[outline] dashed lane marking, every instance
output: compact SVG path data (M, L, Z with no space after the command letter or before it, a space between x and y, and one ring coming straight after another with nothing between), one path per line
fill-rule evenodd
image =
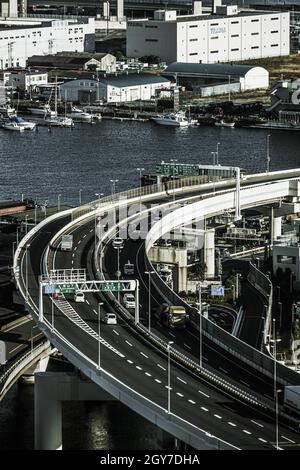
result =
M206 412L210 411L206 408L202 406L201 409Z
M173 333L169 332L169 335L173 337L174 339L176 337Z
M215 417L218 419L222 419L222 417L220 415L214 414L214 418Z
M262 438L258 438L258 440L264 443L268 443L266 442L268 441Z
M146 375L149 377L151 377L151 374L147 372L145 372L145 376Z
M149 356L148 356L144 353L141 351L140 354L146 358L149 359Z
M227 423L233 427L236 427L236 424L232 423L233 422L229 422Z
M186 348L191 349L191 347L185 343L182 344L186 347Z
M251 432L247 430L243 430L243 432L249 435L253 434Z
M200 390L198 390L198 392L208 398L210 398L210 396L204 392Z
M260 423L257 422L253 420L250 421L258 426L263 428L264 426Z
M250 387L250 384L242 380L240 380L240 383L244 384L245 386Z
M142 367L140 366L136 366L136 369L141 370L142 370Z
M187 382L180 378L181 377L176 377L178 380L187 385Z
M176 395L181 396L179 397L184 397L184 395L179 392L176 392Z
M196 402L190 399L189 398L188 402L194 405L196 404Z
M281 436L281 437L291 443L295 444L296 442L282 435Z
M219 367L219 370L225 373L226 374L228 374L228 371L221 367Z
M160 380L156 378L155 381L158 383L162 383L161 380Z
M113 328L113 332L117 335L119 335L119 333L115 330Z
M125 340L126 343L131 347L132 347L132 344L127 340Z
M165 371L166 371L166 368L159 364L157 364L158 367Z
M128 359L127 360L128 363L133 364L133 361Z

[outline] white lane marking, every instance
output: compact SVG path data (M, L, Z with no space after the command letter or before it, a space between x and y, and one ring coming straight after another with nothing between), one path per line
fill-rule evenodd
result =
M208 358L202 355L202 359L206 361L208 361Z
M86 233L82 238L84 239L87 235Z
M78 246L81 242L81 241L80 239L78 242Z
M151 377L151 374L147 372L145 372L145 376L146 375L149 377Z
M23 344L21 344L19 345L13 349L9 351L9 354L11 354L21 347L25 345Z
M135 367L139 370L142 370L142 367L138 366Z
M228 424L234 427L236 427L236 424L232 423L233 422L228 422Z
M124 341L128 344L128 345L132 347L132 344L127 340Z
M72 260L72 266L74 264L74 260Z
M189 398L188 402L194 405L196 404L196 402L190 399Z
M169 389L169 386L167 385L164 387L167 389ZM171 388L170 386L170 390L173 390L172 386Z
M220 415L214 414L214 418L215 417L218 419L222 419L222 417Z
M128 363L133 364L133 361L128 359L127 360Z
M158 367L165 371L166 371L166 368L159 364L157 364Z
M226 374L228 374L228 371L221 367L219 367L219 370L225 373Z
M89 305L91 303L87 300L86 299L86 303Z
M119 333L115 330L113 328L113 332L117 335L119 335Z
M201 407L202 410L208 412L209 410L207 408L203 407Z
M169 335L173 337L174 339L176 337L173 333L169 332Z
M76 256L75 255L75 253L72 253L72 257Z
M187 385L187 382L180 378L181 377L176 377L178 380Z
M144 353L141 351L140 354L146 358L148 359L150 357L148 356Z
M210 396L204 392L200 390L197 391L206 397L209 398L210 398Z
M95 230L93 229L91 229L90 232L91 233Z
M184 397L184 395L178 392L176 392L176 396L177 395L181 397Z
M161 380L160 380L156 378L155 381L158 383L162 383Z
M260 423L257 422L253 420L250 421L258 426L263 428L264 426Z
M258 438L258 440L264 443L268 443L266 442L268 441L262 438Z
M247 386L248 387L250 387L250 384L242 380L240 380L240 384L241 383Z
M282 438L294 444L296 443L296 442L282 435L281 436Z
M98 314L98 313L94 308L93 311L97 316Z
M191 349L191 347L185 343L182 344L186 347L186 348Z
M249 435L252 434L251 432L247 430L243 430L243 432Z

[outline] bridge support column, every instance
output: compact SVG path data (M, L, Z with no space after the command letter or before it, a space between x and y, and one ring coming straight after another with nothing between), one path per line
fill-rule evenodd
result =
M204 242L204 262L206 266L206 276L207 278L211 278L215 277L215 230L213 229L207 229L206 231L205 229Z
M273 244L281 235L282 217L277 215L274 215L274 210L272 207L271 212L271 218L270 222L271 230L271 244Z
M111 396L94 383L73 373L65 372L48 372L44 373L37 373L35 376L35 402L34 406L35 410L35 449L40 450L57 450L62 449L62 401L86 401L90 400L97 401L104 401L115 400Z

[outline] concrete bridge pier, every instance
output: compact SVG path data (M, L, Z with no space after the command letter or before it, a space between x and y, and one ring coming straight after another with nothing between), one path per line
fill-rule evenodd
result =
M276 241L281 235L282 227L282 218L281 216L277 216L277 217L273 215L272 222L272 243Z
M205 230L204 239L204 262L206 266L206 277L209 278L214 278L215 276L215 229L207 229Z
M110 401L115 399L110 395L104 391L97 385L86 378L81 378L78 374L67 372L46 372L35 374L34 410L35 414L35 450L62 450L62 401L86 401L90 400L97 401Z

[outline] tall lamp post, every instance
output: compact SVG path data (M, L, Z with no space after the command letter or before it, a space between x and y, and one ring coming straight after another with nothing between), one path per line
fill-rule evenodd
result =
M170 159L170 160L172 163L173 169L172 173L173 179L173 201L175 201L175 164L177 161L177 159Z
M268 174L270 171L270 139L271 135L269 133L267 136L267 147L266 164L266 168Z
M57 205L57 210L59 213L60 209L60 202L61 194L58 194L58 197L57 202L58 200Z
M82 202L82 189L79 189L79 206L81 206Z
M219 150L220 142L218 142L217 145L216 158L217 156L216 160L216 164L219 165Z
M100 370L101 370L101 332L101 307L104 303L103 302L99 302L98 305L98 362L97 369Z
M171 392L171 383L170 364L170 346L175 343L173 341L169 341L167 345L168 361L168 400L167 411L169 415L170 413L170 405Z
M143 170L144 172L144 168L139 168L141 167L137 168L137 171L139 171L139 189L140 193L139 204L139 212L141 212L141 174Z
M112 185L111 192L112 195L114 195L116 191L116 183L120 182L119 181L118 179L111 179L110 181Z
M277 352L277 342L280 342L281 340L280 338L276 339L276 320L277 319L273 318L273 339L270 339L270 343L273 343L273 347L274 369L274 389L275 411L275 423L276 445L276 449L277 451L279 447L278 444L279 439L278 438L279 431L278 428L278 399L277 380L277 358L276 360Z
M155 273L155 271L145 271L145 275L146 273L148 276L148 295L149 293L148 300L148 330L150 334L151 328L151 275Z
M202 293L201 284L199 284L198 297L198 304L197 302L198 307L199 319L199 367L202 368L202 362L203 364L202 357Z
M26 244L25 251L25 266L26 272L25 270L26 288L26 303L28 303L28 249L30 246L30 244Z

